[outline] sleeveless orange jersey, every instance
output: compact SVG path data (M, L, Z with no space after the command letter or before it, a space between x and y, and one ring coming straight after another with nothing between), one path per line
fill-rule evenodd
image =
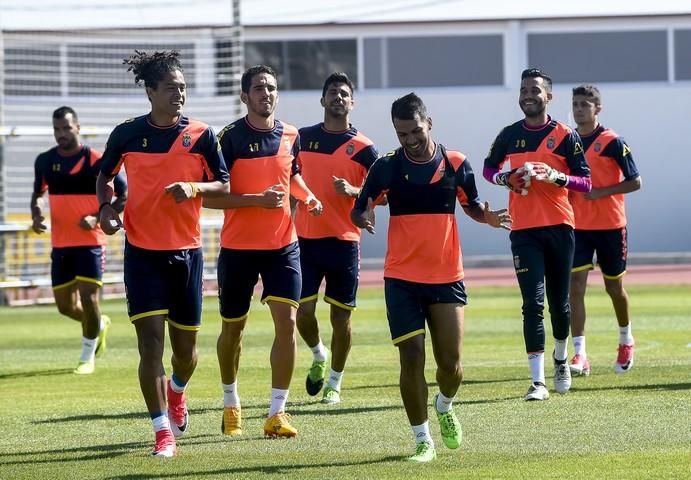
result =
M323 123L300 129L300 156L301 174L306 184L323 205L323 213L319 217L309 214L303 202L299 203L295 218L296 231L299 237L311 239L333 237L343 240L360 241L360 229L353 225L349 216L356 199L339 194L334 190L333 177L343 178L356 188L361 186L369 169L377 157L377 150L369 139L352 127L344 132L330 132L324 129Z
M109 176L116 174L123 164L127 174L129 183L129 195L124 214L124 224L128 242L137 247L152 250L177 250L201 247L200 211L202 200L200 196L177 204L172 195L165 193L165 186L176 182L227 181L227 173L214 131L204 123L184 117L173 127L161 128L150 123L147 116L141 116L118 125L111 134L107 144L102 171Z
M224 128L219 134L219 140L230 175L230 192L240 194L259 193L278 183L289 194L291 177L299 172L298 157L300 151L298 130L293 126L276 120L274 129L266 130L254 129L244 117ZM257 250L269 250L280 249L298 240L291 214L289 202L285 201L282 208L266 209L259 207L249 207L234 209L225 209L224 214L224 222L221 234L221 246L230 249Z
M583 148L578 134L566 125L551 119L546 125L534 129L527 127L522 120L505 128L496 139L485 162L485 166L500 169L507 161L510 169L519 168L527 162L542 162L568 175L589 176L589 170L583 152ZM523 196L513 192L509 193L509 212L513 218L512 230L517 230L563 224L574 226L574 215L568 196L568 189L533 179L527 195Z
M592 188L599 188L611 186L619 183L623 180L630 180L640 176L631 155L630 148L615 132L602 126L598 127L592 134L582 137L587 160L592 172ZM605 230L622 228L627 224L624 194L611 195L594 200L587 200L583 194L578 192L570 192L570 199L575 215L575 228L581 230Z
M474 206L480 204L472 169L462 153L455 151L447 151L439 144L432 160L424 164L415 163L409 160L402 148L376 161L370 170L360 195L356 201L354 209L361 212L367 208L367 198L380 199L385 194L388 200L390 215L384 277L426 284L445 284L463 279L462 255L455 211L456 200L463 206Z
M100 167L101 153L85 145L75 154L68 157L61 156L55 147L39 155L35 162L34 194L43 194L47 189L49 194L52 246L57 248L81 246L101 246L106 244L106 236L98 225L93 230L85 230L79 225L82 218L87 215L97 215L98 205L95 189L96 180Z

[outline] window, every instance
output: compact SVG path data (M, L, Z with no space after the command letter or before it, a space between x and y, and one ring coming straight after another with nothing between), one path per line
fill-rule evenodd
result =
M316 89L321 90L324 80L332 73L338 71L346 72L353 82L357 84L357 51L356 40L305 40L283 41L245 42L245 63L247 67L258 64L268 65L275 69L279 77L279 90L299 90Z
M691 30L676 30L674 33L675 61L675 75L677 80L691 80Z
M667 35L665 31L629 31L625 32L599 32L552 34L528 34L528 52L529 66L542 69L552 77L555 83L612 82L633 82L666 81L668 77L667 66Z

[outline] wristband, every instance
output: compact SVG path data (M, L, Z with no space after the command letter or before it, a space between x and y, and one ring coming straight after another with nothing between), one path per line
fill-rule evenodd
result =
M192 191L192 198L194 198L197 196L198 192L198 187L192 182L188 182L188 185L191 187Z

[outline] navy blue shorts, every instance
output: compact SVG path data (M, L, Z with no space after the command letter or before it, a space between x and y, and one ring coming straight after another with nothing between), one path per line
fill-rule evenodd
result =
M101 246L81 246L77 247L67 247L53 248L51 254L51 277L53 289L58 289L70 286L74 284L78 281L83 281L93 283L99 286L102 286L102 277L105 265L105 248Z
M467 305L467 297L463 280L445 284L425 284L390 278L385 278L385 297L388 321L392 340L394 345L414 336L425 333L425 323L428 316L428 309L430 305L442 303L455 303Z
M300 254L300 262L302 274L302 290L300 303L317 299L319 290L322 280L326 280L325 302L349 310L354 310L356 306L356 295L358 286L360 263L360 253L359 242L343 240L333 238L307 239L299 238Z
M575 272L593 269L595 264L593 260L596 253L597 264L600 268L604 277L608 279L617 279L625 274L627 261L627 227L617 229L605 230L575 230L575 251L572 271Z
M298 308L302 281L300 266L300 252L298 243L294 242L280 249L270 250L245 250L221 248L218 260L217 272L219 292L220 313L224 321L232 322L245 320L248 314L254 288L261 274L263 284L262 303L273 301L288 303Z
M203 277L203 257L201 248L181 250L158 251L138 248L126 241L124 255L124 278L128 307L128 314L132 322L144 317L164 314L172 325L183 330L195 331L200 329L201 321Z

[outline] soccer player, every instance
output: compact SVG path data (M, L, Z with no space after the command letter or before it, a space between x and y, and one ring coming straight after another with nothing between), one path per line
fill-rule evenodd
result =
M586 311L584 299L589 271L594 268L593 257L595 253L603 276L606 290L612 301L620 332L617 358L613 367L616 373L627 373L633 365L634 355L634 340L631 330L628 295L623 285L623 277L626 271L627 247L627 222L623 195L641 189L641 178L627 143L613 131L598 123L598 115L602 109L601 96L598 88L592 85L582 85L573 89L572 109L578 132L582 138L585 155L592 172L592 190L587 193L571 192L569 197L575 213L575 252L571 277L570 302L572 311L571 330L575 353L569 364L572 374L579 375L589 375L591 370L586 351L585 332Z
M350 212L368 171L378 155L374 143L351 125L349 116L354 104L354 85L344 72L332 73L325 81L320 102L324 109L324 122L300 130L300 158L303 178L324 205L324 214L318 217L309 214L304 204L299 204L295 219L296 228L299 240L302 277L302 289L297 318L298 331L313 353L313 362L306 379L306 389L309 395L317 395L324 384L328 353L320 337L318 321L315 314L319 288L322 280L326 280L325 302L330 304L330 318L332 327L330 375L321 400L324 404L339 404L343 373L352 342L350 321L351 313L355 310L359 271L359 250L360 230L351 223Z
M126 232L124 271L129 316L136 329L140 357L139 370L140 386L152 420L155 437L154 456L171 457L176 454L175 438L188 431L189 419L185 390L197 364L196 340L201 321L203 260L201 245L200 213L203 198L221 195L228 192L228 176L214 131L204 123L186 117L182 113L187 91L181 65L176 50L148 53L135 50L135 54L125 61L134 75L136 84L143 82L151 107L150 113L123 122L114 129L108 141L98 182L101 224L107 234L112 234L123 226L117 213L110 205L112 190L110 181L124 164L130 186L130 199L124 212L124 228ZM172 349L172 374L168 382L163 364L166 320Z
M95 369L95 356L101 356L106 348L106 338L111 319L100 312L99 297L105 260L106 237L97 221L98 203L96 196L96 180L101 164L101 153L80 142L80 126L77 114L69 105L54 110L52 118L54 135L57 145L37 157L34 167L35 171L34 188L30 203L33 231L40 234L46 231L45 219L38 201L48 189L50 206L52 254L51 276L55 302L60 313L80 323L82 330L82 352L74 374L92 374ZM119 176L114 179L116 197L111 208L119 212L123 209L127 195L127 186L123 177Z
M509 209L513 222L510 238L515 270L522 295L523 332L532 380L524 400L548 400L549 393L545 385L544 362L545 334L543 318L544 297L547 293L555 346L553 354L554 366L554 388L559 393L566 393L571 387L571 376L567 363L567 343L570 321L570 309L568 299L571 267L574 249L574 219L573 210L568 200L568 190L587 193L591 187L590 173L579 136L567 126L551 118L547 113L547 106L552 98L552 82L550 77L538 69L532 68L522 72L519 99L519 106L525 115L524 119L506 127L499 133L484 163L483 175L489 182L509 188ZM500 173L500 169L507 161L511 170Z
M452 408L453 401L462 380L461 348L463 332L464 306L467 302L460 244L454 207L457 199L466 214L478 222L509 229L510 218L505 209L492 211L487 203L480 202L471 166L462 153L447 149L433 140L431 135L432 121L422 100L413 92L394 101L391 110L392 120L401 148L377 160L371 168L351 213L353 224L374 234L375 221L374 206L387 196L390 217L384 275L387 316L393 344L398 347L400 360L400 392L416 443L416 452L409 460L427 463L437 457L429 427L427 410L428 390L424 374L425 360L425 321L429 327L434 356L437 365L436 378L440 389L432 401L440 424L442 439L448 448L455 449L459 447L462 435L461 426Z
M221 429L224 435L241 435L241 408L237 383L242 337L247 321L253 290L261 274L263 286L261 301L268 304L274 324L275 334L270 357L272 376L271 398L268 418L264 425L264 435L274 437L293 437L298 434L285 410L296 354L296 317L301 288L301 276L297 238L287 194L304 203L312 214L321 214L321 204L301 179L298 158L300 143L297 128L275 119L274 113L278 100L276 74L269 66L257 65L246 70L241 79L241 100L247 107L247 115L224 128L219 134L219 141L230 175L230 195L204 201L205 207L224 209L224 223L221 234L221 250L218 261L219 298L222 328L216 345L222 381L224 409Z

